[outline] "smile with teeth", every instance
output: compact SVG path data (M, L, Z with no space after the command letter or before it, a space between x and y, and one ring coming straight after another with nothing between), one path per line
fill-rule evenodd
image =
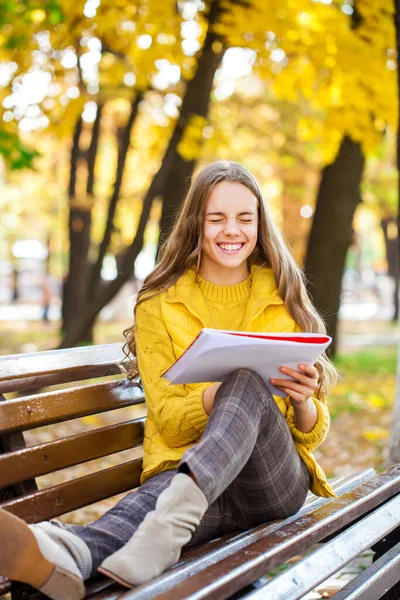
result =
M239 251L244 245L244 243L217 243L218 247L225 252L233 253Z

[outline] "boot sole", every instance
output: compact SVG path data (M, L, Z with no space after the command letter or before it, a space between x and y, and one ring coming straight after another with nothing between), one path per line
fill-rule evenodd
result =
M46 583L53 573L55 569L55 565L47 560L42 554L34 534L29 527L23 520L8 512L0 509L0 574L9 579L29 584L38 589Z
M103 567L98 567L98 572L99 572L123 586L129 589L132 589L137 587L118 576L112 572L108 570Z

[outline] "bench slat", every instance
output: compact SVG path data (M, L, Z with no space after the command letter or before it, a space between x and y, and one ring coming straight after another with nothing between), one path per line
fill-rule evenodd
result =
M0 577L0 597L4 595L10 591L11 587L11 582L7 579L1 576Z
M265 537L269 534L280 529L285 525L296 520L300 517L331 501L330 499L317 497L310 493L306 503L300 511L284 521L277 521L261 525L249 531L231 534L220 539L211 541L196 548L187 550L183 557L183 564L178 566L159 577L148 586L143 586L130 593L130 600L148 600L160 596L166 591L175 588L179 583L196 574L239 551L245 552L247 546L256 541ZM357 474L340 480L332 484L335 493L340 496L348 492L373 477L376 472L372 469L367 469Z
M139 387L128 380L124 379L98 384L88 385L83 388L75 388L50 392L7 401L0 403L0 434L26 430L75 418L142 403L144 402L143 394Z
M59 470L138 446L143 442L144 418L113 425L83 433L9 453L0 455L0 489L4 487Z
M81 367L78 369L61 371L57 373L47 374L29 377L25 377L21 379L17 378L1 383L0 381L0 393L22 392L39 390L45 387L95 378L112 376L121 374L122 370L116 363L104 364ZM125 360L122 364L127 371L129 368L129 362Z
M332 500L310 513L304 515L292 522L286 523L277 530L246 546L245 552L238 551L224 559L187 578L172 589L166 591L159 595L164 600L200 600L204 598L223 600L261 577L270 570L283 563L293 556L302 552L312 545L324 539L395 495L400 489L400 464L395 466L340 497ZM134 590L125 596L126 600L138 600Z
M366 569L358 576L352 580L341 590L335 594L335 600L368 600L371 598L380 598L400 580L400 541Z
M123 345L119 343L110 344L63 349L11 355L0 357L0 384L2 389L12 380L19 380L30 377L39 377L44 375L60 373L87 368L96 365L114 365L125 358L122 348Z
M53 518L113 496L133 489L139 486L142 464L142 459L136 459L68 482L57 485L23 497L4 502L0 506L28 522L33 523Z
M46 385L53 385L75 381L83 380L94 377L113 375L124 371L117 365L122 362L125 369L129 369L129 362L122 350L122 343L57 350L44 351L39 353L30 353L4 356L0 358L0 393L38 389Z
M89 581L85 582L85 588L86 590L85 599L92 598L93 596L98 600L116 600L122 596L127 589L122 586L109 579L102 576L101 577L91 578ZM29 598L29 600L48 600L48 597L39 591L37 591L25 584L18 584L14 583L13 588L17 590L16 597L24 599ZM28 594L24 595L27 590L29 590Z
M317 550L258 590L257 590L247 596L253 600L261 600L267 596L271 598L281 598L287 600L298 600L311 590L379 540L396 527L400 519L400 496L398 495L343 532L333 540ZM400 572L396 578L400 579Z

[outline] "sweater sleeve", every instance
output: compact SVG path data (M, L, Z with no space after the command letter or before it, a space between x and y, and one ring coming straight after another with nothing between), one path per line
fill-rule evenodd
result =
M309 432L305 433L298 429L295 424L295 419L294 408L290 403L289 396L285 400L288 408L286 418L289 427L294 441L301 444L311 451L320 445L326 437L329 431L330 425L330 416L328 407L324 398L319 399L313 395L313 400L317 410L317 421L313 429ZM302 330L296 323L295 330L297 332L301 332Z
M136 354L141 381L144 389L147 407L162 438L173 449L199 440L208 420L208 416L204 409L202 399L204 390L212 383L187 385L177 384L171 384L161 376L176 360L171 339L167 331L162 317L159 296L154 297L144 301L137 306L135 326Z
M296 427L294 409L289 400L289 396L285 400L288 408L286 418L290 430L294 441L301 444L311 451L313 450L321 444L325 438L329 430L330 424L330 417L328 408L324 401L314 397L312 398L317 409L317 421L313 429L309 432L303 432Z

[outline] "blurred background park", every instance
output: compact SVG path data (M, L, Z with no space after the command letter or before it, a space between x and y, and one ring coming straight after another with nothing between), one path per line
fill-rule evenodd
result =
M398 183L396 152L398 108L395 3L389 0L133 0L0 0L0 354L10 354L92 343L122 342L122 331L131 324L136 291L154 265L158 244L168 233L193 172L210 161L227 158L242 163L253 171L298 263L305 267L312 298L324 317L334 341L334 359L341 372L341 380L330 396L333 429L317 455L330 477L369 466L384 469L395 398L398 333L397 213Z

